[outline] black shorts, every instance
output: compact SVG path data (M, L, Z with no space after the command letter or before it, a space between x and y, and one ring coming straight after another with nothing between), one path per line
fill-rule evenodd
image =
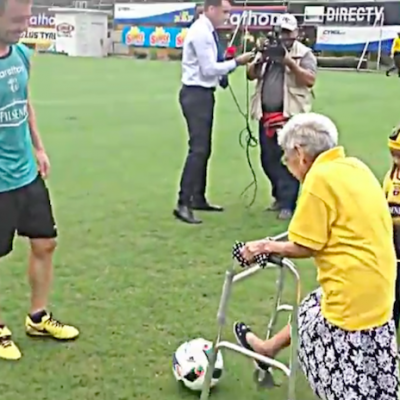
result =
M31 239L48 239L57 237L57 231L52 209L49 192L43 179L39 175L32 183L20 188L6 192L0 192L0 258L12 252L15 233L21 236Z
M397 68L400 68L400 52L395 52L393 55L393 57L394 63Z

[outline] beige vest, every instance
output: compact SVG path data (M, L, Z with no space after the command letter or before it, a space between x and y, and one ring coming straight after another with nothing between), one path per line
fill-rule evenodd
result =
M289 118L297 114L311 111L313 95L311 87L299 86L294 75L287 66L286 68L284 82L284 116ZM264 64L261 70L260 77L257 81L254 93L250 101L250 115L253 120L260 120L262 117L262 86L266 65ZM298 41L295 41L289 53L291 57L292 57L299 63L307 52L312 50Z

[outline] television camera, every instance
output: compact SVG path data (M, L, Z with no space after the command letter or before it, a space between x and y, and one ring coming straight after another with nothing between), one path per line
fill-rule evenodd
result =
M294 39L285 37L282 33L282 29L279 27L274 27L274 29L268 33L265 37L258 39L256 46L254 51L257 56L257 53L261 55L261 58L259 55L260 62L264 62L268 60L279 62L283 60L285 56L288 49L293 43Z

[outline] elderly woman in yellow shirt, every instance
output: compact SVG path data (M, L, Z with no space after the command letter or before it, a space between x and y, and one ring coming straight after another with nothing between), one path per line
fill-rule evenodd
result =
M368 167L358 159L346 156L343 148L338 146L338 132L332 121L324 116L312 113L294 116L280 133L278 139L284 153L284 158L290 171L303 185L296 210L288 230L288 242L275 242L264 239L246 243L241 255L248 261L252 261L257 255L274 253L291 258L313 258L317 269L320 288L306 297L299 310L299 358L300 364L314 392L322 400L396 400L399 386L399 374L396 360L397 350L395 328L392 318L396 273L396 257L393 246L392 223L385 196L378 181ZM234 331L239 344L266 356L275 357L279 351L290 344L290 327L288 326L271 339L263 340L256 336L244 322L235 322Z

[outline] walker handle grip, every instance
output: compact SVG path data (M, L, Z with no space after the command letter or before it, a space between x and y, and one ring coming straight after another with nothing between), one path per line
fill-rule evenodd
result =
M278 266L283 267L283 257L276 254L267 254L263 253L255 256L253 261L258 264L262 268L266 268L268 263L274 264ZM251 266L248 260L247 260L242 256L241 251L246 244L242 242L236 242L233 247L232 252L232 258L238 262L244 269Z
M268 260L269 262L278 266L283 267L283 257L276 254L269 254L268 256Z

